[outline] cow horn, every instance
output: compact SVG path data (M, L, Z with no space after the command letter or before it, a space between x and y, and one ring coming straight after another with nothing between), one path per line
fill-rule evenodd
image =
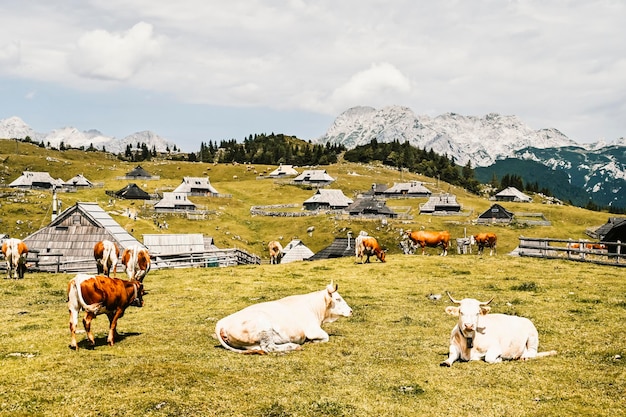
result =
M495 297L492 297L489 301L485 302L480 302L479 305L484 306L485 306L491 303Z
M446 291L446 293L452 302L456 304L460 304L460 301L455 300L450 294L450 293Z
M329 285L328 284L327 289L329 293L330 294L331 294L337 291L338 287L338 285L334 283L332 279Z

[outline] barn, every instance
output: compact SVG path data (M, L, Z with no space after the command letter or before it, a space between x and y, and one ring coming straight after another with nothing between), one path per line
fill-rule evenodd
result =
M92 187L95 185L94 184L81 174L77 174L77 175L70 179L66 181L63 185L66 187Z
M422 182L416 181L412 181L405 183L394 183L394 185L384 190L381 194L387 198L408 198L412 197L416 198L423 197L431 197L432 192L424 186Z
M517 188L513 187L508 187L495 194L494 198L497 201L501 201L522 202L531 202L532 198L518 190Z
M300 185L305 185L319 187L327 186L336 180L328 174L325 170L306 170L292 180L294 183Z
M122 227L96 203L79 202L58 215L49 225L23 239L32 253L37 255L40 270L51 272L80 272L93 273L97 272L93 254L93 248L97 242L106 239L110 240L117 244L121 252L124 248L134 245L144 246Z
M59 187L63 186L63 180L52 178L48 172L38 172L24 171L21 176L9 184L9 187L13 188L30 189L50 189L54 187Z
M315 254L300 240L294 238L288 245L283 248L283 256L280 263L282 264L306 260Z
M500 205L498 204L494 204L487 210L479 215L476 222L480 224L504 223L509 224L513 219L514 213L510 212Z
M154 206L155 211L160 212L183 211L196 211L196 205L192 202L187 199L187 194L178 192L163 192L163 198L157 203Z
M461 205L457 201L455 195L447 193L443 193L434 196L430 196L428 201L424 204L420 204L420 214L424 213L427 214L436 214L457 213L461 211Z
M386 201L377 199L372 196L365 196L360 198L359 198L346 209L351 216L376 217L380 217L397 218L399 215L390 208L386 206Z
M626 243L626 218L612 217L608 219L607 223L596 229L595 234L600 241L605 242L617 242ZM607 245L608 252L613 253L617 253L617 246L613 245ZM622 253L626 252L623 247L619 250Z
M184 193L188 195L197 196L218 196L219 193L213 186L210 182L208 177L184 177L182 183L172 192L179 193Z
M286 165L280 164L276 169L267 175L271 178L280 178L293 176L297 176L299 174L298 173L292 165Z

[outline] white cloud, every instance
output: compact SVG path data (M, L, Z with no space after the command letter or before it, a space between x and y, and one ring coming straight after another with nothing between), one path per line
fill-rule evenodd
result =
M68 58L70 66L79 76L108 80L127 80L137 73L149 61L159 56L160 52L159 41L153 37L153 27L149 24L142 22L136 24L129 30L123 33L112 33L105 30L96 30L86 33L79 39L75 50Z
M20 60L20 48L18 42L12 42L5 45L0 45L0 66L13 66L18 64Z

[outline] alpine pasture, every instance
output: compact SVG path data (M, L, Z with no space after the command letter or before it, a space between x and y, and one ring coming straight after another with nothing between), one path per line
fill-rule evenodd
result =
M68 178L79 173L104 187L59 195L65 209L77 201L99 201L124 228L139 238L146 233L201 233L213 237L218 248L238 246L265 258L262 265L219 268L152 270L143 282L148 293L143 308L130 307L117 324L120 337L112 347L106 345L107 319L101 315L92 324L96 338L96 349L87 349L85 333L78 333L79 351L70 350L69 316L65 299L69 274L27 273L24 280L0 280L0 317L3 322L0 339L0 416L214 416L395 416L424 415L508 416L619 415L625 414L626 370L623 323L626 312L626 287L623 268L557 260L522 258L506 255L517 246L519 236L583 239L586 228L604 224L610 215L567 206L505 203L511 211L542 212L552 226L477 226L470 221L490 206L492 202L431 179L382 167L340 163L325 168L337 181L334 186L352 198L375 182L425 181L432 192L453 192L463 205L464 213L456 216L419 216L417 208L420 201L390 200L388 205L410 213L412 220L368 221L325 215L297 218L250 216L252 205L299 203L315 192L272 180L259 180L242 166L156 161L140 164L161 179L147 183L148 192L172 189L186 176L209 176L212 184L231 198L190 198L209 213L204 220L189 220L179 215L167 215L168 231L157 229L148 207L127 201L110 202L104 190L119 190L128 182L116 178L138 165L79 151L56 152L14 142L0 141L3 182L10 182L26 170L49 172L55 178ZM251 304L321 290L332 280L339 285L339 291L355 314L322 327L331 335L328 344L305 344L302 350L282 355L240 355L224 350L212 335L216 321ZM557 356L490 365L483 362L455 363L451 369L438 366L447 357L450 333L456 321L443 311L450 303L444 293L448 291L456 298L491 299L492 312L529 317L539 330L539 350L558 350ZM375 236L387 251L386 263L355 264L354 257L270 265L266 247L270 240L301 238L315 253L351 230L354 236L362 229ZM437 256L439 249L427 249L428 256L402 254L398 246L401 230L423 228L451 231L452 239L487 229L498 234L498 256L458 255L454 246L447 257ZM22 238L50 222L50 192L41 191L17 193L2 188L0 231ZM139 211L137 221L121 215L128 207Z

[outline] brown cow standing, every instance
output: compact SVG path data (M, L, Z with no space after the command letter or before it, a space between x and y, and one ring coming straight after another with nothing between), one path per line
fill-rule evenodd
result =
M420 246L422 249L422 255L425 255L425 247L433 247L442 246L442 251L441 256L447 256L450 238L450 233L447 231L421 231L407 231L406 234L409 239L416 245Z
M113 274L116 278L116 271L119 255L119 248L115 243L108 240L104 240L97 243L94 247L94 256L97 266L97 273L100 275L110 276L111 269L113 270Z
M137 281L130 281L102 276L92 276L84 274L79 274L68 282L68 307L70 316L69 325L71 333L71 339L70 348L77 350L76 331L80 311L84 309L86 313L83 322L88 339L92 347L96 345L91 328L91 322L97 315L106 314L110 323L107 341L108 345L113 345L115 340L118 336L116 329L118 319L122 317L127 307L132 306L140 307L144 305L143 297L144 293L143 284Z
M370 256L375 255L381 262L385 263L385 253L377 241L374 237L360 234L355 240L355 251L356 259L355 263L363 263L363 257L366 256L366 260L365 263L370 263Z
M268 245L269 252L270 258L270 264L279 264L281 261L283 254L283 248L281 244L277 241L271 241Z
M480 233L473 236L474 241L478 247L478 255L482 255L484 248L486 247L490 248L490 256L496 253L496 248L497 238L496 234L491 232L485 233Z
M134 245L125 249L122 254L121 262L125 266L128 277L132 280L134 279L142 282L150 269L151 265L150 255L146 249L138 245Z
M26 244L18 238L12 238L3 242L1 249L7 263L7 270L8 278L23 279L27 268L26 259L29 250Z

